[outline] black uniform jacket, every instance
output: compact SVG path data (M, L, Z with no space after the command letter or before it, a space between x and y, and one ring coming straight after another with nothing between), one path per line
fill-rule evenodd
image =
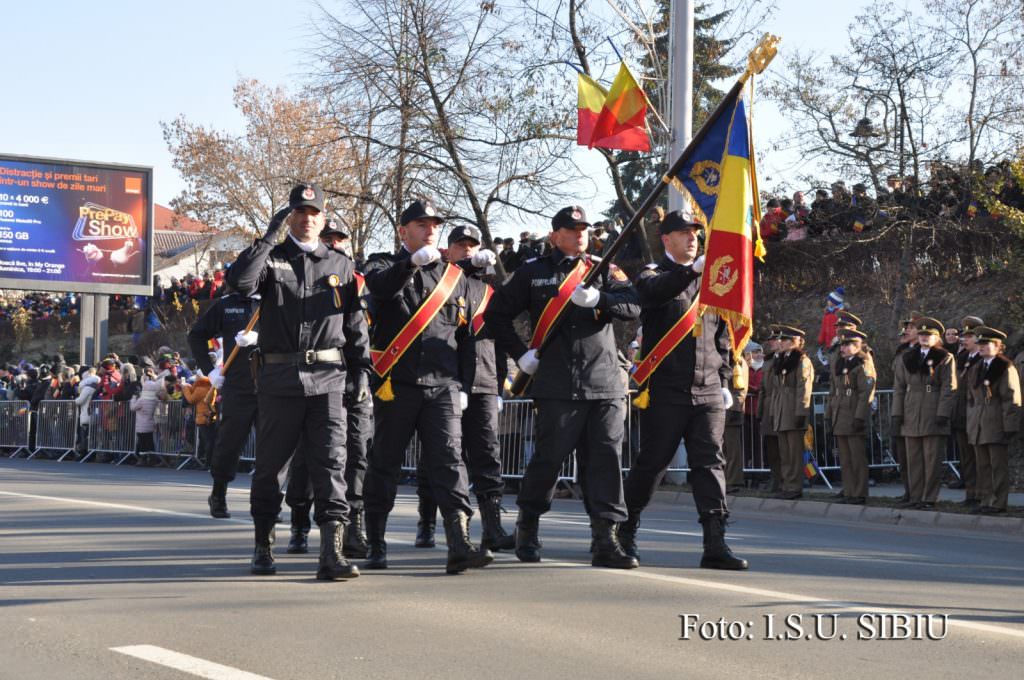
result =
M539 368L533 378L531 393L534 398L577 400L620 398L625 396L625 385L618 358L612 323L613 319L630 320L638 318L640 310L636 292L624 274L617 270L614 274L606 272L594 284L600 292L600 300L595 308L582 308L569 302L564 312L567 316L542 354ZM551 254L525 262L495 294L485 314L485 319L501 350L518 359L529 348L515 332L513 321L522 311L528 311L533 329L548 301L557 295L558 287L575 266L577 258L567 256L555 248Z
M258 300L251 299L233 292L228 295L217 299L195 323L189 331L188 342L192 354L201 370L207 375L215 368L209 357L207 341L222 336L223 361L227 360L235 346L235 336L238 332L243 331L259 304ZM226 391L252 393L254 389L251 374L249 360L253 347L241 347L225 377L224 387ZM259 331L259 323L253 329Z
M470 304L471 293L467 277L463 275L445 304L415 341L409 347L391 370L391 381L402 384L429 387L458 384L462 390L468 392L460 367L472 361L473 351L469 322L474 308ZM442 279L447 264L440 261L421 267L415 266L408 251L403 247L397 255L383 253L371 255L366 265L365 280L371 298L370 307L373 318L373 348L384 351Z
M279 396L309 396L344 390L346 371L368 371L370 366L366 321L358 299L351 259L320 244L309 254L299 248L289 235L275 247L261 238L241 253L227 275L228 283L243 296L261 295L259 345L262 354L296 354L314 350L342 349L344 361L308 363L265 363L260 370L259 391Z
M697 336L691 332L662 362L649 381L652 397L660 402L680 404L721 404L723 398L720 390L729 386L732 374L730 340L726 324L716 313L706 313L701 319L701 334ZM646 357L671 326L683 316L698 295L701 275L693 270L691 266L678 264L664 256L659 263L650 265L641 272L635 284L642 308L642 356Z
M507 364L507 359L504 353L496 353L494 339L488 324L484 323L479 333L472 333L472 322L470 328L472 339L472 353L466 352L462 354L463 364L461 368L464 380L474 394L482 394L495 395L499 394L508 369L498 364L498 354L502 363ZM469 306L475 310L480 308L488 285L484 279L484 270L473 266L467 258L457 263L464 270L469 286Z

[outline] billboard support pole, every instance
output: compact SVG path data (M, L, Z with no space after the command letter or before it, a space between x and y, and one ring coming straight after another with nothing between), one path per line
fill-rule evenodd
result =
M85 365L94 365L96 361L95 355L94 319L95 313L95 295L83 294L79 296L79 314L80 329L79 348L80 364Z
M108 333L109 319L109 302L110 296L103 294L92 294L94 301L94 315L93 336L95 351L95 356L94 363L100 360L103 356L107 354L109 341Z

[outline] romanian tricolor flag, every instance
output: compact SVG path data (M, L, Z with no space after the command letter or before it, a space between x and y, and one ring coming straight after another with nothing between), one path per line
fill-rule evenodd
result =
M717 183L717 197L710 221L705 254L706 262L701 283L700 296L702 311L711 310L720 315L728 324L734 353L738 354L751 336L753 313L753 258L763 256L763 246L758 239L756 252L754 242L760 217L759 205L756 199L756 178L754 169L752 142L744 97L739 90L734 101L723 110L723 117L729 121L723 155L719 164L721 176Z
M804 474L807 479L813 479L818 473L818 472L813 455L810 451L804 451Z
M632 151L650 151L650 141L646 129L647 98L627 66L623 62L610 90L605 91L601 85L585 74L578 75L578 118L577 143L591 148L596 147Z

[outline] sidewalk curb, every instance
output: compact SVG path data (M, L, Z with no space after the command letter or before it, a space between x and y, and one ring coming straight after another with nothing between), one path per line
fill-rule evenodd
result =
M757 512L851 522L860 522L932 529L945 529L976 533L999 534L1016 538L1024 538L1024 518L987 516L936 511L904 510L888 507L851 505L820 501L802 500L787 500L749 496L727 496L729 510L738 513L752 513ZM692 497L687 491L658 491L655 495L655 502L677 505L695 506Z

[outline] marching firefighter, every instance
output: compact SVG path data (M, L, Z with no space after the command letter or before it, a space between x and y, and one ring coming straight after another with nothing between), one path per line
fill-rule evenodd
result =
M251 566L252 573L262 575L276 573L272 551L275 536L274 527L282 503L279 474L302 441L298 454L304 456L314 492L315 519L320 528L320 551L317 579L342 580L359 576L359 571L341 554L347 511L345 472L346 413L343 401L347 372L367 372L370 362L366 322L359 301L352 260L326 247L318 238L325 225L323 191L315 184L303 183L292 188L288 207L274 215L263 237L241 253L228 273L227 281L244 296L260 293L260 330L259 411L255 468L250 495L255 531L255 548ZM281 244L275 244L287 226L287 234Z

